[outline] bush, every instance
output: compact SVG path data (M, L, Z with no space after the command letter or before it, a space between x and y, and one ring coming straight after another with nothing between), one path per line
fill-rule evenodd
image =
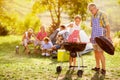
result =
M114 37L113 41L114 45L116 51L120 51L120 31L114 33Z
M115 37L120 38L120 31L119 31L115 33L114 36Z
M0 23L0 36L4 36L8 34L8 31L4 25L3 27Z
M114 37L113 42L114 46L116 51L120 51L120 38Z
M87 26L84 22L81 23L81 28L88 34L86 35L91 35L91 28Z
M16 23L15 28L16 26L15 30L15 34L22 34L27 30L29 29L27 28L31 28L35 31L33 32L38 32L39 28L41 24L40 19L35 15L31 13L29 14L27 14L22 20L18 20Z

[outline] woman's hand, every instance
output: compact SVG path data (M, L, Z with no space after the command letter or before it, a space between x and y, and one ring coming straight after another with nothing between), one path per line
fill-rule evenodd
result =
M72 28L73 26L73 22L72 22L67 26L70 27Z

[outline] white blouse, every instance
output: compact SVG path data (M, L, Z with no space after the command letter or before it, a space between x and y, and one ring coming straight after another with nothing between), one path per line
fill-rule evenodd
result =
M68 30L68 31L70 35L74 30L79 30L80 32L81 28L80 26L75 24L75 22L73 22L73 27L69 27Z

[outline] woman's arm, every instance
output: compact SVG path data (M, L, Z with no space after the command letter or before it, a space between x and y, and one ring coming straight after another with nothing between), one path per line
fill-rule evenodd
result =
M22 38L22 42L25 38L25 33Z
M78 36L80 44L81 43L81 39L79 35Z
M74 23L72 21L71 23L66 26L72 28Z

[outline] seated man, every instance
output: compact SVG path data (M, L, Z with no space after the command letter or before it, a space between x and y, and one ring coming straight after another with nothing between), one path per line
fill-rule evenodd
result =
M63 42L66 42L69 34L68 35L68 31L67 31L65 26L63 25L61 25L60 28L60 30L57 35L56 39L56 43L53 47L54 51L55 50L62 48L62 47Z
M48 37L46 37L45 36L44 41L41 46L42 52L42 56L50 56L52 49L53 45L50 41Z
M30 27L28 30L28 31L25 32L22 39L22 43L25 48L25 52L29 54L30 52L29 47L28 49L28 44L33 43L35 41L31 40L31 37L34 37L35 39L35 34L34 36L33 31Z

